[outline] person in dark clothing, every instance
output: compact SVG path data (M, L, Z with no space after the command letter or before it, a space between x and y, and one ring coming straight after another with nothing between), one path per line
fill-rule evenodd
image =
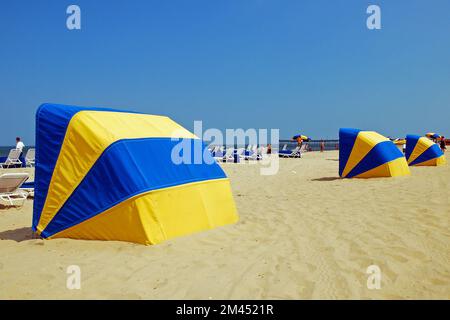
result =
M445 137L443 136L442 135L440 143L440 147L443 153L444 151L445 153L446 148Z

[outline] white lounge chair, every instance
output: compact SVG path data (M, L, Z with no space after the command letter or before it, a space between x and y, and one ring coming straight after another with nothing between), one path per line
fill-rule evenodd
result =
M239 157L241 159L245 159L245 153L246 149L244 148L238 148L235 153L237 157Z
M307 144L306 144L302 144L302 147L300 149L300 154L309 151L307 150L308 146Z
M23 205L29 194L24 190L19 189L22 185L30 176L26 173L7 173L0 176L0 203L12 206Z
M243 158L246 160L261 160L263 157L265 151L264 147L256 147L256 145L254 149L253 147L252 149L248 154L244 153Z
M279 156L285 158L301 158L301 155L300 148L298 145L296 148L289 152L287 151L279 152Z
M208 151L214 156L218 149L218 146L210 146L212 145L208 146Z
M257 149L257 154L260 155L261 159L266 157L267 155L267 147L262 146Z
M33 148L29 148L27 152L25 158L26 167L34 167L35 165L35 149Z
M225 154L217 156L214 157L215 160L218 161L226 162L231 160L232 162L234 159L234 148L228 148L225 153ZM223 153L221 152L220 152L221 154Z
M9 168L9 167L18 165L21 166L22 164L21 160L19 158L21 154L21 150L19 149L11 149L7 158L5 162L4 163L0 163L0 167L3 168Z

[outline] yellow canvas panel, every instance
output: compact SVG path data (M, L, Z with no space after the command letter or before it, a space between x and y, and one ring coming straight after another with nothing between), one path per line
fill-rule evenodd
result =
M437 166L441 165L445 165L447 163L446 159L445 154L441 156L436 159L437 160L436 164Z
M442 155L442 156L425 161L417 164L414 166L437 166L444 165L446 164L446 160L445 155Z
M67 129L60 153L53 172L47 196L37 229L38 233L42 232L64 203L69 197L105 149L111 144L122 139L133 139L151 137L197 138L197 137L167 117L141 114L98 111L81 111L72 118Z
M421 137L417 142L408 160L408 164L412 162L430 147L434 144L434 142L425 137Z
M362 178L383 177L393 177L410 175L410 169L404 157L401 157L381 165L359 175L355 176L355 178Z
M351 171L370 151L377 144L384 141L389 141L389 139L376 132L370 131L362 131L358 133L358 134L347 162L342 174L343 177L346 177Z
M149 192L133 197L94 217L79 224L54 235L49 238L67 238L101 240L116 240L133 242L147 245L160 243L165 240L180 236L186 235L220 226L237 222L238 217L231 191L229 179L219 179L187 184Z

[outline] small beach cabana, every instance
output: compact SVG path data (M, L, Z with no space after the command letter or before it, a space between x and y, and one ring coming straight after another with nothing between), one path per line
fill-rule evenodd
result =
M339 132L339 175L344 178L360 178L383 177L389 177L409 175L410 171L402 153L395 145L392 141L376 132L372 131L364 131L356 129L346 128L342 128Z
M407 161L410 166L435 166L442 165L446 163L445 155L437 144L425 137L422 137L418 135L408 135L407 137L406 150L405 154Z
M64 238L110 240L119 240L145 244L155 244L168 239L236 222L238 218L228 178L218 164L212 159L208 161L195 161L193 152L189 152L190 161L179 163L174 162L172 153L181 142L193 147L200 146L204 157L211 156L200 139L167 117L95 108L45 104L38 109L36 117L36 155L35 196L32 227L42 238Z

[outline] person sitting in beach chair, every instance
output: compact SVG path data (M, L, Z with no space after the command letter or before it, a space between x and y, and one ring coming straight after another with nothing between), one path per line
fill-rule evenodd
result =
M15 206L22 206L27 198L29 194L26 190L20 189L23 184L30 176L26 173L8 173L0 176L0 204L4 205Z
M22 163L20 159L20 156L22 152L20 149L11 149L5 162L4 163L0 163L0 167L3 168L19 167L23 164Z

